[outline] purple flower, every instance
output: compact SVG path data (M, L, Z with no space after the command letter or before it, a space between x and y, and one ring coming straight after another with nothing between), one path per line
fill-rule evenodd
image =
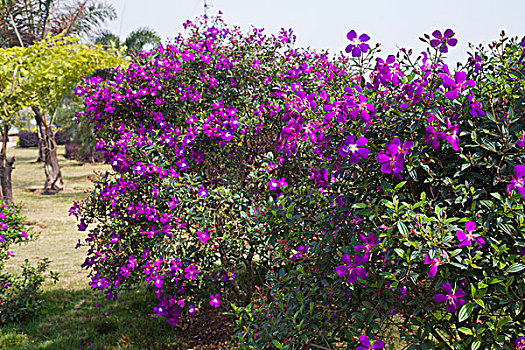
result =
M198 230L197 233L198 238L202 243L206 243L210 238L210 234L209 234L208 230Z
M209 193L208 189L205 188L201 186L201 187L198 191L198 196L202 198L208 197Z
M378 162L382 164L381 171L386 174L392 173L393 174L397 174L401 172L404 166L405 156L409 154L410 150L413 146L413 142L407 140L401 148L401 142L398 138L394 138L391 143L385 146L385 151L381 151L378 155Z
M277 190L279 187L279 183L277 179L275 178L273 179L268 182L269 186L269 189L272 190Z
M195 315L197 310L196 309L194 305L189 305L189 313L192 317L193 316Z
M372 346L369 339L365 334L364 336L364 334L359 337L359 341L360 345L356 347L356 350L372 350L383 349L385 345L385 343L379 339L375 341L375 342Z
M520 149L521 148L525 147L525 131L521 131L520 138L517 143L517 145Z
M517 338L515 342L516 350L525 350L525 337L521 336ZM523 42L524 43L525 43L525 41Z
M216 308L218 308L220 304L220 295L218 294L214 294L216 295L210 295L210 305Z
M199 272L195 265L192 264L184 269L185 274L184 277L188 279L194 280Z
M428 277L430 278L434 278L437 272L438 266L442 264L442 260L440 260L434 257L435 258L430 259L430 257L428 253L425 256L424 264L429 264L431 265L430 269L428 273Z
M476 241L480 246L485 243L484 239L483 238L473 234L472 232L476 229L476 225L474 221L470 221L466 223L465 224L465 230L468 232L466 233L460 230L457 230L457 237L460 242L457 247L460 247L465 245L469 245L473 242L471 241Z
M450 88L450 90L445 93L445 97L446 97L452 101L460 96L460 93L466 89L466 87L475 87L475 81L471 80L466 80L466 72L459 71L455 73L453 80L448 74L442 73L439 75L442 80L445 87Z
M517 189L517 192L522 195L525 196L525 178L524 180L525 172L525 165L516 165L514 168L514 175L510 183L507 187L507 193L510 193L513 189Z
M474 70L477 74L482 69L481 64L482 66L482 61L481 57L476 55L475 58L472 53L469 53L470 57L469 56L468 61L470 66L474 66Z
M359 158L363 158L363 159L367 158L369 153L369 149L365 148L360 148L358 147L363 146L369 141L365 137L361 137L354 141L354 135L349 135L343 142L343 146L340 147L339 150L341 157L346 157L350 155L349 160L350 164L356 164L359 162Z
M308 251L309 247L308 245L304 245L306 246L301 246L297 249L297 253L294 254L291 259L293 261L295 261L301 257Z
M449 282L442 284L441 288L446 294L436 294L434 297L436 303L442 303L446 302L446 310L450 313L454 313L457 309L466 304L465 300L460 298L467 296L461 288L457 288L456 292L454 293Z
M366 272L364 268L357 266L363 265L367 260L367 258L359 256L360 255L355 256L353 262L351 260L349 254L342 254L342 260L344 264L337 266L336 271L339 277L341 278L346 275L348 275L346 281L349 283L354 283L357 281L357 277L363 279L367 276Z
M363 34L358 37L355 31L356 30L352 30L346 34L349 41L350 39L350 43L345 50L347 54L351 52L353 57L359 57L363 53L369 51L369 45L365 43L371 38L367 34Z
M347 115L347 111L343 103L336 101L335 101L331 104L324 104L323 109L323 111L328 112L324 117L325 122L328 123L332 120L333 117L336 117L336 121L340 123L345 123L347 119L346 117Z
M368 257L370 251L372 247L378 244L378 236L375 236L374 233L370 232L367 237L362 234L361 233L359 237L363 243L358 245L354 246L354 251L356 252L365 251L365 257Z
M78 227L78 231L85 231L87 227L87 225L83 219L81 219L80 222L81 223L77 225Z
M442 132L439 132L438 129L433 126L428 126L425 131L426 131L425 140L425 144L430 144L428 143L432 142L432 146L435 150L439 148L439 143L438 138L442 139L446 139L446 134Z
M355 120L359 116L362 121L366 122L370 122L370 116L375 113L375 108L373 104L367 102L367 98L363 95L359 95L357 100L352 101L351 99L349 102L349 108L354 108L350 112L350 116Z
M432 47L439 47L440 52L447 53L448 49L447 45L452 46L454 46L458 43L457 39L453 38L454 34L454 33L451 29L447 29L443 34L438 30L436 30L431 34L433 35L435 39L430 39L430 43Z

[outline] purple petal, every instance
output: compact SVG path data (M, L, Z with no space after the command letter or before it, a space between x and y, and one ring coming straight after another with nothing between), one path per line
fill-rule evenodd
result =
M439 30L435 30L432 34L435 38L440 39L442 36L441 32Z
M359 255L356 255L354 259L353 266L359 266L364 264L367 260L366 258Z
M383 173L388 174L392 172L392 167L393 169L391 162L387 162L383 164L380 169Z
M368 139L364 137L361 137L354 143L358 146L364 146L368 141Z
M456 45L458 42L459 41L455 38L450 38L452 39L448 39L447 42L450 46L456 46Z
M365 159L369 154L369 149L365 148L359 148L357 152L361 157Z
M428 277L430 278L434 278L437 272L438 264L433 264L430 268L428 273Z
M359 57L361 55L361 51L359 47L357 46L355 46L352 51L352 56L355 57Z
M359 36L359 40L362 42L365 42L371 39L370 38L367 34L361 34L363 35Z
M468 221L470 222L465 223L465 227L466 231L471 232L475 230L476 228L476 223L472 221Z
M465 82L466 78L466 72L460 71L459 71L455 73L455 78L457 83L460 84L464 82Z
M464 299L457 299L456 302L457 308L460 308L467 303L466 302Z
M351 41L353 41L356 37L357 39L357 35L355 31L355 30L351 30L351 31L347 33L347 39Z
M484 239L481 237L477 237L476 240L480 246L481 245L482 245L486 243Z
M447 312L452 313L454 313L457 309L456 303L453 301L449 303L447 303L446 308Z
M347 280L346 278L347 283L355 283L357 281L357 277L355 271L355 269L350 272L351 273L347 276Z
M362 43L358 45L361 51L363 52L367 52L369 49L369 45L365 43Z
M453 36L454 34L454 33L451 29L447 29L447 31L446 29L443 35L444 37L449 38Z
M471 245L471 241L470 239L467 239L463 240L460 244L459 242L458 247L461 247L467 245Z
M347 265L351 265L351 259L349 255L347 254L343 254L341 260L342 258L343 263L345 263Z
M461 242L466 240L467 238L466 233L460 230L457 230L457 231L456 235L459 241Z
M340 265L336 267L336 271L340 279L341 278L348 274L348 267L344 265Z
M458 96L458 90L454 90L456 89L448 91L444 94L445 96L446 97L452 101L453 100L457 98Z
M458 288L456 291L456 293L454 295L459 298L463 297L467 295L461 288Z
M452 288L450 284L450 283L446 282L448 283L444 283L441 287L442 290L448 295L452 295Z
M358 164L359 162L359 155L356 153L352 153L351 155L350 153L349 162L351 164Z
M391 158L389 156L382 152L381 151L378 155L378 162L381 163L385 163L390 162Z
M354 250L355 252L359 252L363 250L366 250L367 249L366 246L362 245L356 245L355 247L354 245Z
M446 302L447 298L447 296L443 294L436 294L434 297L436 303L441 303Z
M361 335L359 338L359 342L364 346L369 348L371 345L369 340L367 336L365 335Z
M516 165L514 168L514 174L517 179L522 178L525 176L525 165Z
M350 136L347 136L343 142L344 144L348 146L352 144L354 144L354 136L352 135L348 135Z
M401 172L402 171L404 167L402 162L396 161L393 166L392 172L393 174L397 174Z
M361 278L362 279L366 278L367 274L365 269L363 268L357 267L359 268L355 268L354 271L357 277Z
M324 104L323 109L323 111L331 111L333 110L333 106L330 104Z
M372 349L383 349L385 345L385 343L381 340L377 340L372 347Z
M440 77L443 81L443 85L448 88L456 88L456 83L452 78L445 74L440 74Z

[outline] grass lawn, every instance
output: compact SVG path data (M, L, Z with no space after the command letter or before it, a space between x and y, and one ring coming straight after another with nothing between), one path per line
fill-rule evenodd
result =
M43 295L46 307L41 314L18 324L11 324L0 329L0 349L192 349L214 349L222 347L224 335L220 328L222 315L210 315L173 327L151 313L157 299L144 289L122 292L117 301L106 301L101 293L91 290L88 285L87 272L81 270L80 266L84 260L86 251L74 248L78 240L84 238L84 233L77 231L75 218L67 215L73 200L81 200L87 196L86 192L90 187L89 177L95 171L105 171L109 166L100 164L92 165L68 160L63 157L64 149L62 145L59 149L59 157L65 190L55 195L43 195L44 175L43 164L35 162L38 150L13 148L8 150L8 156L17 156L13 173L13 190L14 201L23 204L23 213L39 236L38 240L25 245L12 247L16 256L8 262L7 269L15 272L26 258L32 261L46 257L51 260L50 270L60 273L60 280L56 285L45 283ZM202 329L212 333L203 334ZM220 327L209 327L216 324Z

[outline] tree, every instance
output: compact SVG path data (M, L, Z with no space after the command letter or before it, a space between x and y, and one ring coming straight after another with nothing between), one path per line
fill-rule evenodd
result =
M100 29L101 25L107 20L113 20L116 16L116 12L112 5L94 0L25 0L21 1L7 0L1 0L0 17L0 47L8 47L30 45L43 39L48 35L56 35L61 33L67 36L91 36Z
M157 46L161 44L161 39L155 31L149 28L140 28L133 31L127 36L123 42L121 42L118 36L108 31L103 31L95 40L95 42L107 47L113 47L120 48L121 46L125 46L125 51L127 55L132 55L144 50L148 45Z
M21 100L21 91L18 82L18 76L25 68L23 65L24 61L20 49L14 49L9 52L3 52L0 55L0 122L2 139L2 143L0 157L0 199L8 203L12 203L12 196L11 175L15 158L7 159L7 146L8 132L17 114L23 106Z
M26 0L22 1L6 0L0 0L0 47L9 47L35 45L49 36L55 36L61 34L65 36L77 35L82 36L90 36L98 30L103 23L116 17L116 10L109 4L95 0ZM33 106L33 110L38 132L40 153L39 160L45 162L46 175L55 174L55 179L47 178L46 183L46 190L53 189L58 191L61 187L61 178L56 155L56 143L47 116L43 111L56 110L56 106L44 106L38 107ZM36 100L43 102L54 98L44 97L44 91L40 91L40 97Z
M5 66L5 73L2 69L2 98L6 101L3 108L2 117L3 125L8 128L11 124L16 113L21 107L31 107L35 115L42 150L46 180L44 190L48 192L60 190L62 186L62 179L56 154L57 148L51 126L55 118L57 109L64 97L79 83L82 78L91 75L96 69L118 66L126 63L121 58L121 52L114 50L105 50L99 45L91 45L79 43L77 38L72 38L58 35L48 37L27 47L16 47L5 49L0 49L0 61L9 62ZM10 92L7 77L15 76L17 83L15 92Z

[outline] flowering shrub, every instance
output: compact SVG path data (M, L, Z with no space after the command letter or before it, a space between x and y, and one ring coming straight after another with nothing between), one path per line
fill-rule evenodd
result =
M35 314L42 308L42 301L40 298L39 288L44 281L44 274L49 264L48 259L43 259L39 261L36 267L30 266L27 259L22 267L22 271L20 275L15 275L4 271L4 264L9 258L14 256L13 250L9 250L11 245L23 243L35 238L31 231L23 226L24 217L20 215L20 210L17 206L5 204L0 202L0 325L10 322L17 322L28 316ZM53 275L55 279L57 275Z
M84 266L90 270L92 288L103 290L109 299L117 296L118 287L140 283L150 284L160 301L154 312L175 324L183 314L196 315L203 307L228 309L236 316L240 347L293 349L308 346L320 348L381 349L392 340L384 336L391 332L411 349L507 349L520 346L525 322L524 298L525 244L522 197L525 190L523 114L524 78L523 42L503 37L488 48L475 48L468 63L451 72L441 55L458 42L451 29L421 38L430 46L418 59L407 49L385 59L377 58L378 49L365 44L369 36L350 31L347 51L352 57L331 58L325 53L294 49L291 30L270 37L255 29L248 35L217 20L207 24L205 18L201 24L186 23L189 35L141 56L126 70L115 70L112 80L90 79L76 92L84 96L86 109L78 118L93 125L100 140L98 146L114 169L96 179L93 195L70 210L79 218L79 230L90 230L84 243L90 248Z

